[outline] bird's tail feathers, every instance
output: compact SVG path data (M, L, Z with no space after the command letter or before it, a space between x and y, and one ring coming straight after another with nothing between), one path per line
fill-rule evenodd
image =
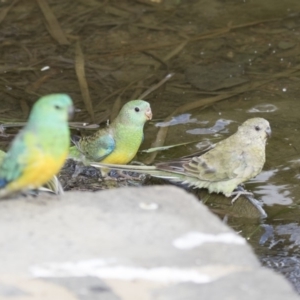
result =
M89 164L97 168L101 168L108 169L106 168L123 171L133 172L151 175L151 176L159 178L168 179L172 179L175 177L174 174L158 170L155 166L148 166L132 165L128 165L110 164L93 162Z
M53 176L44 186L39 188L40 189L38 190L51 192L57 195L61 195L64 194L64 191L62 186L59 180L58 180L57 176Z
M90 165L97 168L108 168L118 170L141 172L142 173L147 171L151 171L156 170L156 168L155 166L135 165L126 165L114 164L110 164L98 162L91 162Z

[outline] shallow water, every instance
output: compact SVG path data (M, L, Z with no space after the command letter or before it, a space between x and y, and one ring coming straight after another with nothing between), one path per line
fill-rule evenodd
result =
M261 0L218 1L214 0L192 1L169 0L161 1L102 1L48 1L51 11L56 17L65 39L56 36L52 24L48 24L36 1L19 1L9 9L10 1L1 1L0 8L8 13L1 22L0 91L0 121L6 123L10 121L25 121L33 102L41 95L56 92L65 92L70 94L81 111L77 113L75 121L98 123L107 120L116 101L120 99L122 104L131 99L138 98L151 87L158 83L170 73L175 73L173 77L145 97L151 104L155 120L146 126L144 148L149 148L159 128L169 126L165 145L194 141L184 146L161 152L155 160L165 160L193 153L209 142L214 143L232 134L244 120L254 117L263 117L270 121L273 134L267 145L267 161L261 174L246 184L246 189L252 191L263 204L269 218L262 220L247 220L229 216L228 223L248 239L264 265L271 267L286 275L300 292L299 275L299 252L300 152L299 120L300 40L300 0L287 1ZM85 67L85 74L94 111L94 121L85 108L78 80L83 78L75 74L75 67L78 63L78 44L81 49ZM175 114L172 120L164 120L179 106L190 103L199 100L198 107ZM8 128L1 137L1 148L5 148L15 131ZM219 95L225 98L209 102L205 101ZM145 155L140 155L139 159L145 159Z

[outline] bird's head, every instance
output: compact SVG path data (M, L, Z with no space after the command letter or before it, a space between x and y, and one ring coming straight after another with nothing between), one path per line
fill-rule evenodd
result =
M251 118L246 121L239 127L238 131L240 132L247 137L257 139L257 138L261 138L262 140L266 140L267 138L271 136L271 128L269 123L266 119L262 118Z
M152 119L152 113L151 108L149 103L143 100L132 100L125 104L122 108L117 118L117 120L124 124L128 124L128 123L136 125L144 125L145 122Z
M35 103L30 114L29 120L37 119L40 121L46 120L53 119L53 122L58 121L66 121L73 116L74 110L72 99L68 95L64 94L51 94L42 97Z

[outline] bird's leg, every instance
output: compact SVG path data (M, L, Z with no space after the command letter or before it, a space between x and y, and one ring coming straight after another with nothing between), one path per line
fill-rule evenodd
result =
M135 172L134 175L127 174L129 173L123 170L114 170L114 174L113 175L111 171L110 173L111 175L116 176L115 180L135 180L140 181L144 177L140 176L145 174L138 174L138 176L134 176L137 174Z
M236 191L238 192L234 192L229 196L235 196L231 201L232 205L241 195L246 195L253 196L253 193L245 191Z
M231 202L232 204L237 200L240 195L246 195L251 197L247 197L247 200L257 209L260 214L262 218L266 218L268 216L262 207L261 203L253 197L253 193L245 191L242 186L239 186L235 192L233 192L230 196L236 195L232 200Z
M120 170L117 170L118 177L119 175L122 179L126 180L130 180L134 179L134 177L129 175L130 174L127 174Z
M75 169L73 175L72 173L72 178L76 178L77 176L81 174L85 167L85 165L81 163L76 164L78 163L75 164Z
M235 196L231 201L232 205L241 195L243 195L253 196L253 193L246 191L242 186L238 186L236 190L235 191L231 193L230 197Z
M112 169L108 168L102 168L100 169L99 169L101 174L102 180L105 181L117 181L117 179L115 175L116 171Z

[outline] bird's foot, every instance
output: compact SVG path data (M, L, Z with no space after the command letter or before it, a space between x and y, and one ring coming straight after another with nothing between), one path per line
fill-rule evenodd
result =
M72 173L72 178L75 178L79 176L77 175L80 175L84 169L85 166L84 165L79 163L80 164L75 164L75 169L73 175Z
M267 218L267 214L262 207L262 205L259 201L254 198L253 193L247 191L242 187L244 186L239 185L236 190L227 197L233 196L235 195L231 202L232 204L237 200L239 196L244 195L249 196L245 198L256 208L256 210L261 214L259 215L263 218Z
M102 180L105 181L117 181L119 180L115 177L111 176L107 174L103 176L102 175Z
M123 172L124 171L117 170L117 173L119 177L118 178L118 179L129 180L133 179L133 177Z
M139 175L142 175L140 174L137 175L139 176L134 176L119 170L118 172L117 170L117 174L123 179L126 180L140 180L140 179Z
M232 192L230 196L235 196L231 201L232 206L234 202L242 195L254 196L253 195L253 193L243 190L237 190L239 191Z
M109 179L112 180L117 180L122 181L122 180L126 181L131 180L135 180L139 181L141 180L141 176L139 176L144 174L139 174L131 172L126 172L119 170L111 170L113 171L109 172L109 176L108 176L108 174L105 179L107 178L107 176L111 178ZM132 173L133 175L129 174Z

